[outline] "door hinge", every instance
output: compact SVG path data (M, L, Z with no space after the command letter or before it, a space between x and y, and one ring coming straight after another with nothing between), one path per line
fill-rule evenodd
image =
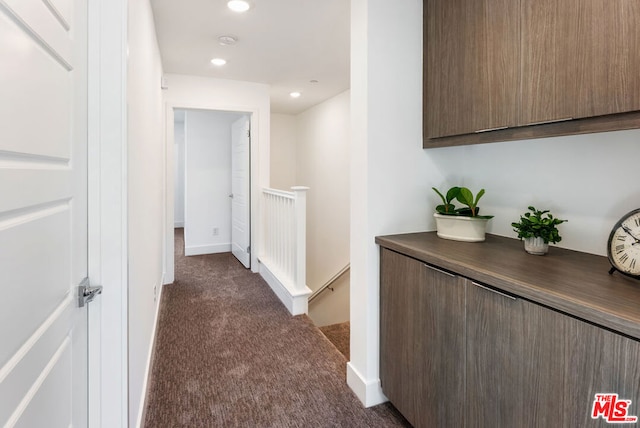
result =
M252 247L248 246L246 252L250 254L251 248Z
M247 130L247 137L250 138L251 136L251 131L249 130Z

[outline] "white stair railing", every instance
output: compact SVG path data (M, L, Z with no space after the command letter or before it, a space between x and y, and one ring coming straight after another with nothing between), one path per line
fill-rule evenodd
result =
M308 312L307 299L311 291L306 285L306 192L308 187L297 186L291 188L292 192L265 188L262 192L263 231L262 236L262 245L259 258L266 271L260 270L264 277L277 295L294 315Z

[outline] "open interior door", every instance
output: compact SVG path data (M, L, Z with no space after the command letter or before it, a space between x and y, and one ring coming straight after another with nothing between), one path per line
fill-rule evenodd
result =
M2 122L2 136L0 140L0 317L0 427L87 427L87 306L79 307L78 287L87 277L87 19L86 0L0 0L0 115Z
M231 172L232 176L231 211L231 233L232 253L246 268L250 268L250 119L246 115L232 123L232 167Z

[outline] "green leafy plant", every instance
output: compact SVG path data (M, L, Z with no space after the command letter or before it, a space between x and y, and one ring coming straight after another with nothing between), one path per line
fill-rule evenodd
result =
M440 196L443 203L436 206L436 212L443 215L462 216L474 217L488 219L493 218L493 216L480 216L478 202L485 192L485 190L481 189L474 198L473 193L467 188L454 186L447 191L446 196L442 194L439 190L434 187L431 188ZM453 202L457 201L466 206L458 209Z
M556 218L551 214L549 210L538 210L532 206L527 207L530 212L524 213L520 218L520 222L514 222L511 224L520 239L535 237L541 237L545 243L557 243L562 239L556 226L568 221Z

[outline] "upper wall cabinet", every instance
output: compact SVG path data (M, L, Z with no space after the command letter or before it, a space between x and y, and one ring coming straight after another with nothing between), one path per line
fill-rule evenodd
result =
M424 148L635 128L640 127L640 17L640 1L630 0L424 0L425 47L424 64Z
M575 0L563 3L565 10L561 12L566 16L575 11L577 19L574 24L577 28L577 34L565 50L574 52L572 65L576 76L575 83L578 87L576 98L576 117L587 117L636 110L640 110L640 3L636 0L617 0L613 2L607 0Z
M425 71L426 75L427 105L426 114L428 138L472 133L481 130L515 126L517 122L517 104L519 97L519 72L520 44L519 3L512 0L427 0L425 4L427 45Z
M575 51L568 48L572 44L576 47L577 26L570 24L568 18L575 19L575 11L565 17L559 16L560 10L566 10L568 4L575 7L582 0L539 0L539 1L522 1L522 30L521 37L523 49L521 60L521 80L522 102L519 121L523 125L572 118L575 114L574 108L578 87L574 64Z

